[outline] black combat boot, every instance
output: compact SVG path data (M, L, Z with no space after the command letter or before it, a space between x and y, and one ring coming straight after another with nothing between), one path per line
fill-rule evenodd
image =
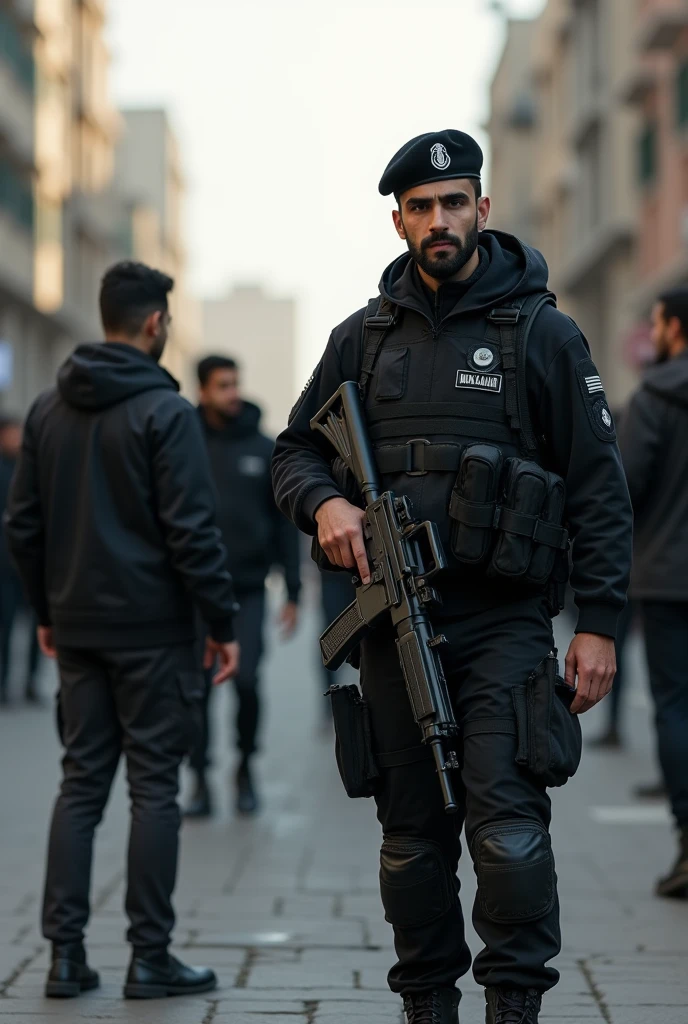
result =
M486 1024L537 1024L542 998L541 992L536 989L522 989L502 987L486 988L487 1011L486 1016Z
M135 950L128 972L124 988L124 996L128 999L148 999L197 994L214 990L218 984L215 972L207 968L197 968L186 966L166 951L148 951L139 953Z
M678 859L669 874L658 881L656 891L658 895L671 898L688 899L688 824L680 830Z
M256 813L259 808L259 802L250 767L250 762L248 756L244 756L240 762L236 777L237 794L236 801L236 808L239 813L248 815Z
M64 945L54 944L52 950L52 962L45 986L45 996L51 998L70 998L78 996L83 992L97 988L100 983L97 972L89 968L86 961L86 955L83 945L77 943Z
M404 996L404 1008L407 1024L459 1024L458 1009L461 994L455 989L439 989L437 990L415 993Z
M196 781L195 789L189 803L183 812L184 818L198 819L209 818L213 814L211 795L205 775L198 775Z

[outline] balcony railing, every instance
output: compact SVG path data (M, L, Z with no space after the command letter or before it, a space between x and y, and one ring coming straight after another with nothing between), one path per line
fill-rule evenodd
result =
M646 52L671 49L681 32L688 28L688 6L684 0L664 0L664 3L656 3L648 8L642 21L639 37L640 48Z

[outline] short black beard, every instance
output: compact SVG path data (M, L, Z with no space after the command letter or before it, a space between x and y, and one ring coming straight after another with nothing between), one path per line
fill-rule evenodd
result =
M478 221L477 215L475 224L468 233L463 243L459 237L448 232L437 233L423 240L420 247L416 247L407 238L407 244L412 257L421 269L429 276L438 281L446 281L455 276L469 261L477 249L479 240ZM428 246L440 241L447 241L456 247L456 251L453 256L443 252L433 257L428 251Z

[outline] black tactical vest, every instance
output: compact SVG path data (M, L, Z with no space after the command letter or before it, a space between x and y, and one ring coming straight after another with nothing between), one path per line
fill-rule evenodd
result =
M419 312L394 306L385 298L372 299L368 306L363 328L360 388L368 425L384 487L411 498L415 518L435 521L450 559L450 503L462 453L470 445L481 442L500 448L504 459L519 456L541 465L541 454L529 417L525 370L526 348L531 325L543 305L555 302L552 293L543 293L483 314L449 317L437 331Z

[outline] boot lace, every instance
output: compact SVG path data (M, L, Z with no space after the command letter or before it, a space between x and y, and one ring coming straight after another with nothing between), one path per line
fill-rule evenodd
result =
M437 992L427 992L405 997L404 1004L408 1024L442 1024L441 1015L442 1010L439 1001Z
M541 1001L539 992L532 990L525 992L521 990L500 990L496 1006L495 1024L536 1024Z

